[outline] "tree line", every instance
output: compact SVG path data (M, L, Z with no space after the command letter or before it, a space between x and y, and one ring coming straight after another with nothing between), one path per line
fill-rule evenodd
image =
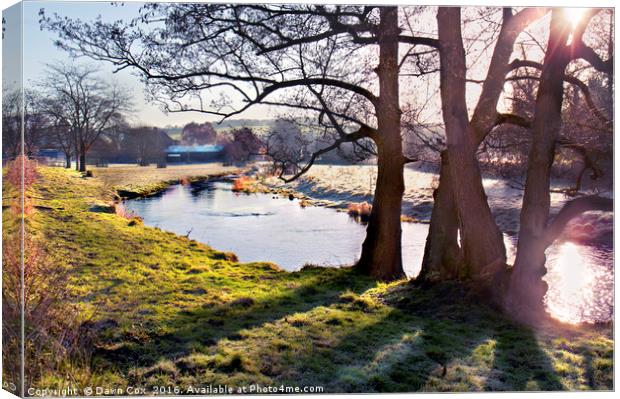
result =
M66 168L71 168L73 159L77 171L86 172L88 155L90 162L136 162L142 165L153 163L166 163L166 148L175 144L190 146L209 144L217 144L223 146L223 158L229 162L245 162L251 155L260 153L264 145L252 130L247 128L237 128L217 134L211 123L189 123L183 127L179 140L172 139L164 130L143 124L133 125L129 122L132 110L131 98L127 91L115 83L106 83L95 66L73 65L60 63L47 65L44 78L22 93L19 89L3 91L3 155L5 159L14 159L21 153L23 136L24 153L30 157L36 157L41 149L53 149L61 151L64 155Z
M492 301L520 320L531 321L543 317L545 249L554 242L568 221L587 210L611 210L611 199L599 196L576 196L555 216L550 215L550 184L552 167L561 148L581 149L587 169L597 169L580 132L596 132L608 142L613 121L608 99L594 98L588 82L597 82L602 91L613 91L613 10L588 10L576 19L560 8L495 8L287 5L161 4L146 4L135 19L124 22L80 21L41 12L41 26L59 35L58 46L72 54L112 63L118 70L129 69L137 72L153 99L170 112L198 112L228 119L258 104L280 107L312 120L314 129L321 132L320 144L309 156L300 157L297 151L282 151L278 159L282 180L291 181L306 173L320 156L348 145L355 154L371 154L376 157L378 170L372 211L356 269L379 280L392 280L404 277L401 253L401 208L404 189L404 166L419 159L424 152L403 144L405 136L414 136L418 148L432 148L440 154L439 185L434 194L434 204L419 281L433 282L454 279L472 282L476 289L487 290ZM501 155L506 138L527 137L521 149L525 180L516 262L508 266L502 234L491 212L482 183L481 161L491 148ZM567 94L574 97L593 125L577 128L562 123L567 111L576 111L580 106L567 107ZM427 107L441 110L441 130L421 119ZM419 90L430 81L438 82L438 92ZM512 95L512 105L507 107L499 102ZM528 107L516 106L529 96Z

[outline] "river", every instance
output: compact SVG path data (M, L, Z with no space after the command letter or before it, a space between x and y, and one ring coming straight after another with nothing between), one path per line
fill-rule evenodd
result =
M220 250L234 252L241 262L270 261L289 271L299 270L305 265L337 266L353 264L357 259L365 234L365 226L352 218L347 213L328 208L315 206L302 207L297 199L291 200L271 194L246 194L233 192L229 183L211 182L199 189L190 186L174 185L158 196L126 201L126 207L143 218L145 224L190 237ZM548 249L547 274L545 278L550 288L545 301L549 312L558 319L571 323L609 321L613 315L613 247L609 245L582 245L571 242L561 242ZM403 261L406 274L414 278L419 273L428 229L428 224L403 222ZM510 258L514 253L514 237L504 236Z

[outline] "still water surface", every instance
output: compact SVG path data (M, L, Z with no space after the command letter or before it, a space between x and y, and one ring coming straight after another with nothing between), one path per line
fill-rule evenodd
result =
M159 196L127 201L126 207L141 216L146 224L176 233L190 236L219 250L235 252L242 262L270 261L289 271L297 270L307 264L328 266L351 265L357 260L365 234L365 227L345 213L322 207L301 207L298 201L266 194L240 194L232 192L230 183L210 182L206 188L200 189L178 185L171 187ZM594 321L608 321L613 315L613 252L610 246L588 246L565 242L554 246L548 251L547 274L545 278L550 286L546 300L549 311L557 318L567 322ZM403 261L406 274L413 278L419 273L428 229L428 224L403 223ZM509 255L514 247L514 239L505 237Z

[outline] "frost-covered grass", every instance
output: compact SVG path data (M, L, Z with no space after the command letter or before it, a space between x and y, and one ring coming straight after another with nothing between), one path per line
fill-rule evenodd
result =
M286 184L274 177L264 180L269 186L281 188L290 188L314 199L321 200L326 205L338 208L346 208L348 203L372 202L377 172L376 165L314 165L306 174L294 182ZM405 189L402 212L404 216L410 217L418 221L428 221L431 215L433 203L433 191L437 186L439 182L437 171L429 166L422 167L413 164L405 167ZM506 234L514 235L518 232L519 220L519 214L522 202L523 191L513 187L504 180L495 178L484 178L484 185L490 207L501 230ZM571 197L559 192L551 192L551 199L552 212L556 212ZM553 184L556 189L566 184L559 181ZM607 225L612 223L611 216L605 217Z
M249 384L323 387L326 392L348 392L612 389L613 343L610 326L577 328L554 326L535 331L515 325L467 294L463 288L453 284L421 289L404 280L389 284L375 282L348 269L310 267L290 274L269 263L237 263L233 254L223 253L190 239L129 221L115 214L88 212L90 200L106 201L113 196L104 180L82 178L75 172L42 167L43 180L36 187L37 204L48 206L35 212L33 225L43 237L54 262L72 269L70 284L75 300L80 306L85 329L94 335L93 354L87 365L76 361L45 374L37 384L38 388L99 386L111 388L144 387L151 393L153 386L201 387L220 384L236 387Z

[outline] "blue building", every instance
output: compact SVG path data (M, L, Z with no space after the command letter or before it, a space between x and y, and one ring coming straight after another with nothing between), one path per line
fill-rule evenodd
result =
M187 163L210 162L223 161L224 147L220 145L208 144L210 145L195 145L191 146L179 145L173 145L166 148L166 158L169 163Z

